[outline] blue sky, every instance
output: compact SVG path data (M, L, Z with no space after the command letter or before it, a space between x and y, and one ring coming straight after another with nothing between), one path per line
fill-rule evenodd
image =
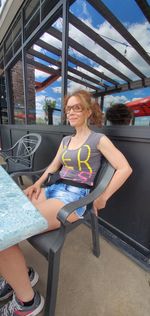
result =
M146 76L150 77L150 70L148 65L125 41L116 30L111 27L108 22L106 22L102 16L96 12L88 2L83 0L77 0L71 7L71 12L85 23L88 25L92 26L93 29L136 66L140 65L140 69ZM139 42L145 50L150 54L150 25L143 14L140 10L135 1L131 0L106 0L103 1L125 26L128 30ZM84 34L78 31L74 27L70 27L69 32L70 36L80 43L86 46L88 45L93 52L106 61L111 59L111 64L133 80L137 80L140 79L122 64L116 61L114 57L108 53L102 48L94 43L91 39L87 38ZM110 103L125 102L144 97L150 96L150 88L145 88L126 92L119 94L115 94L105 97L105 107L109 107ZM61 78L55 83L39 93L37 93L37 113L40 115L43 104L45 98L55 99L57 102L57 107L60 108ZM82 56L78 52L71 48L70 47L69 52L73 57L78 58L98 70L103 72L108 76L122 83L121 79L112 74L101 66ZM55 39L46 33L42 37L43 40L61 49L61 42ZM68 83L68 90L71 91L80 88L84 89L86 88L70 81ZM36 70L36 80L39 81L46 79L47 75ZM62 30L62 22L60 18L54 25L57 29ZM47 55L59 60L56 56L50 54L44 50L42 50L38 47L34 48ZM80 71L80 67L74 67ZM90 73L83 71L88 74Z

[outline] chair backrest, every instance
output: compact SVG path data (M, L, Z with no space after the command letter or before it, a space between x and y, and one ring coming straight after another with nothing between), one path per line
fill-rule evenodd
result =
M15 158L21 158L21 159L20 163L31 169L32 169L33 165L34 155L41 143L42 138L40 134L34 133L29 133L20 138L13 147L13 152L12 156L15 156ZM8 163L11 164L11 163L12 162ZM19 170L21 168L17 169ZM17 165L19 166L19 164Z
M101 181L101 180L103 177L104 173L106 169L110 168L110 164L103 155L101 158L101 163L96 175L94 182L94 186L93 189L96 188ZM113 171L113 168L112 169Z
M21 138L18 140L17 144L18 144L16 152L17 157L18 156L25 156L27 155L32 156L35 152L39 146L41 142L41 135L36 133L30 133L26 135L25 135Z

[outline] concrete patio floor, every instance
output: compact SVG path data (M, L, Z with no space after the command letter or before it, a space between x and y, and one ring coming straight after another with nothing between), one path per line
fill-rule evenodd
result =
M77 229L69 234L65 242L61 258L59 285L56 307L56 316L150 316L150 273L144 270L134 262L122 253L113 245L100 236L101 254L97 259L92 253L91 233L89 228L84 225L80 225ZM28 264L34 267L40 275L40 279L36 287L45 296L47 272L47 260L42 256L25 240L20 245L25 255ZM45 315L40 312L39 316Z
M92 254L91 247L91 236L89 228L84 225L81 225L67 237L63 250L61 261L59 285L56 309L56 316L150 316L150 274L137 265L116 248L101 237L101 255L98 259ZM34 249L26 242L22 242L21 246L27 259L28 265L33 265L40 275L40 279L36 287L45 296L46 277L47 271L47 261ZM39 316L43 316L42 312Z

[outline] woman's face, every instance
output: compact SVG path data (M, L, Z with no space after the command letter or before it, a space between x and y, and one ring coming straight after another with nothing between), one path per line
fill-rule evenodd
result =
M81 103L81 102L80 98L73 96L71 97L70 97L65 108L65 112L67 117L67 119L72 127L79 127L85 125L87 125L87 121L91 114L91 110L90 109L86 109Z

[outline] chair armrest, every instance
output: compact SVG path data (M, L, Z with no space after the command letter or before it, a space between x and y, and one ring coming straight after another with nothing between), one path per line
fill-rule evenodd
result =
M68 221L67 220L68 216L74 212L77 209L81 207L89 205L92 202L105 190L108 185L114 174L115 170L108 162L105 167L103 169L101 173L99 181L95 189L91 192L85 197L77 201L69 203L61 208L57 215L57 218L64 226L67 225ZM43 169L35 171L30 171L16 172L11 174L11 177L16 181L18 177L25 175L28 176L39 175L43 173L46 169L46 168Z
M67 225L68 221L67 220L68 216L74 212L77 209L81 207L89 205L92 202L99 196L100 196L103 191L105 190L108 185L114 174L115 170L110 164L107 164L106 169L105 167L102 173L101 178L101 179L95 189L91 192L85 197L77 201L69 203L60 209L60 210L57 215L57 218L64 226Z
M31 154L26 154L28 155L24 155L18 156L20 155L16 156L12 155L14 156L10 155L12 156L6 156L5 160L10 160L8 159L16 160L14 159L19 160L23 160L25 158L31 157Z
M15 161L16 159L16 161L21 159L20 158L19 156L5 156L5 162L9 162L9 160Z
M39 175L43 173L45 172L43 171L45 171L47 167L39 170L31 171L25 171L15 172L11 174L11 176L15 181L18 177L23 176L30 176Z
M2 149L0 150L0 154L3 154L3 151L5 153L6 151L6 153L12 150L16 147L17 144L18 146L18 142L16 143L11 147L7 149Z
M6 149L0 150L0 154L6 153L12 150L13 148L14 150L14 146L8 149Z

